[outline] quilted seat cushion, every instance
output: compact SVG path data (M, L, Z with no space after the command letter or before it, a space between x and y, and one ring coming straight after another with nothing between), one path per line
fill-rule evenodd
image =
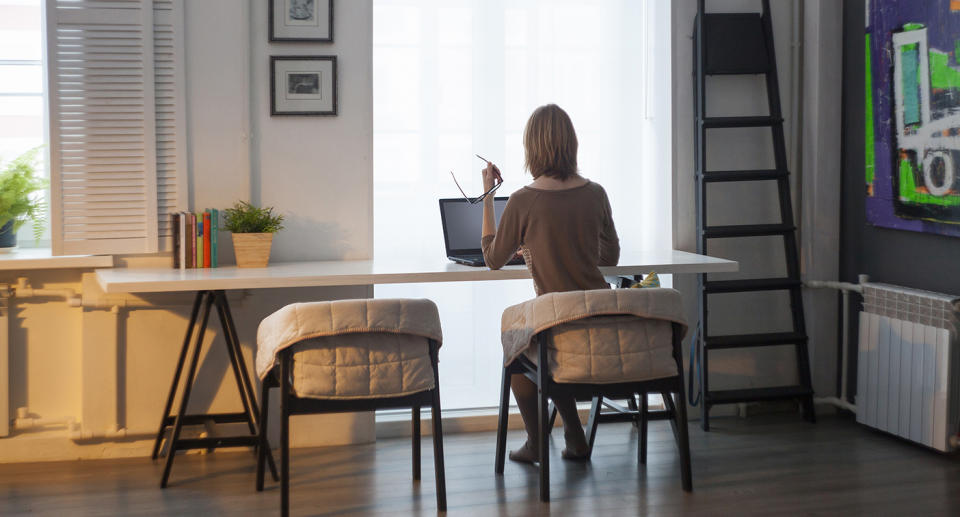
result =
M298 397L328 399L355 399L402 396L434 388L434 379L427 339L419 336L380 332L376 333L355 333L306 339L293 346L292 388Z
M678 372L673 353L673 322L667 320L642 318L634 316L598 316L573 321L555 326L551 331L552 339L548 340L548 358L551 376L558 383L591 383L600 384L641 381L676 376ZM534 360L537 356L537 346L531 346L525 353Z

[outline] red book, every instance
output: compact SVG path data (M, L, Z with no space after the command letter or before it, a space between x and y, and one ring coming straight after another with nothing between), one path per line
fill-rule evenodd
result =
M203 268L211 268L211 214L208 210L203 213Z

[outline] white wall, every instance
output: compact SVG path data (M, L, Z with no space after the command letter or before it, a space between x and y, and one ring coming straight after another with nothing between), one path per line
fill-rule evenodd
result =
M673 82L674 244L677 249L695 251L697 246L695 204L692 54L696 1L674 1L673 5ZM798 159L798 108L803 92L798 83L799 49L804 30L816 28L812 19L805 28L800 22L797 2L773 2L772 7L775 46L795 214L800 214L801 180L816 164L807 165ZM710 389L722 389L784 385L796 383L796 364L793 347L770 347L765 349L720 351L710 354ZM791 322L787 294L783 292L716 295L711 296L710 335L789 330ZM780 222L775 182L714 184L708 187L707 208L710 225ZM707 170L772 168L774 162L770 129L717 129L708 131ZM721 239L711 241L709 254L740 261L740 274L711 275L712 280L782 276L785 272L782 238ZM708 77L706 103L708 116L768 114L763 77L734 77ZM829 351L836 351L836 335L822 325L816 329L817 342L811 341L811 349L825 349L813 372L818 390L833 389ZM712 0L707 3L708 12L759 12L761 3L756 0ZM674 285L684 293L689 321L697 321L696 277L677 276ZM836 260L838 249L835 243L821 243L827 247L818 248L818 260ZM732 406L718 406L711 414L723 414L732 410ZM803 255L809 260L801 266L805 279L812 255ZM794 215L798 226L811 219ZM816 224L830 225L821 217Z
M227 207L240 198L274 206L287 216L287 228L277 236L271 258L275 261L368 258L372 249L372 77L371 48L372 12L369 0L339 1L335 10L335 44L269 44L264 1L208 0L186 2L186 34L190 208ZM25 406L43 418L74 417L96 433L115 423L135 435L129 439L74 443L66 438L63 429L18 433L0 440L0 462L140 455L149 454L150 441L143 438L156 430L187 322L192 296L145 296L156 308L124 310L115 318L101 310L70 308L63 302L47 299L13 300L11 326L11 408ZM339 115L335 117L269 117L269 55L330 54L338 56ZM262 290L233 294L231 301L248 366L252 368L256 326L263 317L286 304L297 301L365 297L372 293L368 286ZM218 340L214 351L203 357L191 401L191 410L238 411L241 406L218 332L209 332L206 343ZM372 414L294 418L292 442L303 446L373 440ZM81 289L81 271L27 272L33 287ZM121 257L117 263L129 267L169 265L168 257ZM15 281L17 272L0 273L0 283ZM232 257L228 238L222 255Z

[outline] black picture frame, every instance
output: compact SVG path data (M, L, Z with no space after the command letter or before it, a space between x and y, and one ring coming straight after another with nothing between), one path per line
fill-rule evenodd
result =
M337 83L337 55L317 55L311 56L287 55L285 56L270 56L270 116L338 116ZM330 74L329 87L331 94L331 100L329 109L305 110L287 110L278 107L277 96L277 63L282 62L293 62L296 61L312 62L317 61L330 61ZM318 83L316 87L322 91L322 85ZM324 80L318 77L318 81ZM289 91L289 84L286 83Z
M320 3L325 1L327 5L328 19L327 36L320 35L316 37L290 36L285 36L276 32L275 2L284 2L287 0L268 0L268 26L269 24L268 38L270 42L325 42L332 43L334 35L334 0L312 0L317 2L317 12L320 12L321 8Z

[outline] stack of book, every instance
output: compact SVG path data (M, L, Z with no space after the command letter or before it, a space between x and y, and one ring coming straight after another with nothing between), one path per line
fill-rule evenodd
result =
M171 214L173 250L173 269L204 268L218 268L218 235L220 226L218 209L208 209L201 213L180 212Z

